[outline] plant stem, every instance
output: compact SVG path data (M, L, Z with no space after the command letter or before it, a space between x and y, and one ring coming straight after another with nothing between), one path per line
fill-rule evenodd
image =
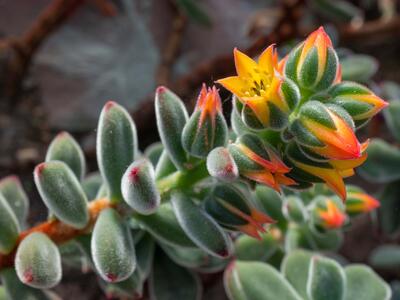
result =
M203 161L194 166L192 169L186 170L177 171L157 181L157 186L159 191L161 195L165 194L174 189L180 188L181 189L186 189L192 186L199 181L205 178L209 175L206 166L205 162Z
M55 219L49 220L20 233L16 244L13 250L8 254L0 254L0 270L5 268L12 267L14 263L15 254L19 244L25 237L34 232L41 232L45 234L53 241L57 244L60 244L68 241L74 238L79 235L87 233L91 231L101 211L105 209L113 206L109 200L105 198L95 200L91 201L88 205L89 214L90 218L88 223L86 227L82 229L77 229L66 224L60 221Z

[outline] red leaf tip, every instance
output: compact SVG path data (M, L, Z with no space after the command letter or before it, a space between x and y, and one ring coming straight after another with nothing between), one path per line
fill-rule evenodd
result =
M42 173L46 166L46 163L44 162L36 166L35 171L36 174L39 175Z
M118 276L116 274L112 273L106 273L105 275L108 281L111 282L115 282L118 278Z
M159 86L158 88L157 86L156 92L157 94L161 94L166 92L167 90L168 89L164 86Z

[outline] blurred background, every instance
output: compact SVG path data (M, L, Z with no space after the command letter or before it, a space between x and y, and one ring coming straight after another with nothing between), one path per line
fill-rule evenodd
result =
M281 56L310 32L323 25L335 44L343 67L343 78L367 84L374 91L397 105L400 98L400 26L400 1L390 0L208 0L0 0L0 175L18 174L23 180L23 184L30 196L31 210L30 223L34 224L46 218L46 211L33 186L32 171L35 165L43 161L47 145L59 131L68 131L78 140L84 149L91 170L96 170L95 145L95 130L99 113L105 102L112 99L128 108L137 123L141 150L158 139L153 110L154 89L159 85L166 85L182 97L190 111L202 83L212 84L215 79L234 74L232 51L234 46L251 56L255 56L271 43L277 43ZM346 234L345 242L340 252L348 260L356 262L370 262L371 253L381 244L398 242L397 225L386 230L387 225L374 226L377 220L369 218L359 218ZM55 290L65 299L102 299L103 296L94 276L67 268L62 282ZM388 143L395 144L400 131L400 114L396 109L378 117L362 130L370 136L384 138ZM373 193L384 190L388 181L399 187L400 170L387 180L374 172L374 163L383 164L378 158L361 171L361 175L351 179ZM209 299L225 299L219 292L220 281L213 278L204 278L208 288L205 297ZM396 286L400 268L393 270L382 265L377 267L380 274ZM400 196L387 191L393 198L387 211L400 212ZM229 117L230 100L228 92L221 90L224 106ZM382 218L397 218L393 214Z

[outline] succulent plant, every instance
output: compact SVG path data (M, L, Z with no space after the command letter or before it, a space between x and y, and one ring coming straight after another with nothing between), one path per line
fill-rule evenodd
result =
M258 63L235 48L234 54L237 75L216 81L233 93L232 129L230 133L222 111L218 88L202 86L194 112L190 116L180 98L166 87L157 88L155 98L157 125L161 142L150 146L141 155L134 122L123 106L111 101L104 106L98 123L96 148L99 173L87 175L83 153L76 141L67 133L59 134L50 145L45 162L38 165L34 172L35 185L50 213L49 219L43 223L25 230L28 201L20 183L13 176L0 180L0 273L8 298L14 299L48 299L52 296L45 289L55 286L61 278L61 260L83 262L99 275L99 284L109 297L141 297L146 286L151 299L200 299L202 288L199 274L225 271L225 287L229 299L276 299L343 300L358 299L375 300L390 299L390 289L369 267L354 265L343 267L331 259L309 251L335 251L343 240L342 228L350 223L355 215L369 212L379 206L379 202L360 189L344 184L343 178L353 175L354 169L365 161L368 142L360 143L355 131L386 106L386 102L361 85L341 81L340 63L328 35L321 27L280 61L273 45L269 47L259 56Z

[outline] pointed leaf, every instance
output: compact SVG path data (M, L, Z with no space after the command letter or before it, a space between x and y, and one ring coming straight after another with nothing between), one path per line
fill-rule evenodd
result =
M192 248L196 247L194 243L189 238L183 230L178 221L171 207L170 203L165 203L159 207L156 213L147 216L143 215L136 215L135 218L142 226L154 236L154 238L172 246L190 247Z
M187 156L186 152L183 148L181 141L181 135L184 127L188 119L188 115L185 107L179 97L166 88L164 87L159 87L156 92L155 107L158 131L162 142L171 159L177 168L181 169L185 169L185 164L187 161Z
M29 202L27 194L26 194L18 177L14 176L9 176L0 180L0 194L2 194L10 206L18 220L20 225L24 225L25 224L29 209Z
M389 144L383 140L379 139L373 139L370 143L367 150L368 158L365 163L358 168L359 174L364 178L369 181L379 183L385 183L396 180L400 179L400 150L396 147Z
M210 254L222 258L230 256L232 252L232 242L230 238L212 218L203 211L205 210L194 204L192 200L181 193L175 192L171 197L172 205L178 221L182 228L191 240L199 247Z
M12 209L2 194L0 194L0 253L7 254L13 249L17 241L19 232L19 228L18 221Z

